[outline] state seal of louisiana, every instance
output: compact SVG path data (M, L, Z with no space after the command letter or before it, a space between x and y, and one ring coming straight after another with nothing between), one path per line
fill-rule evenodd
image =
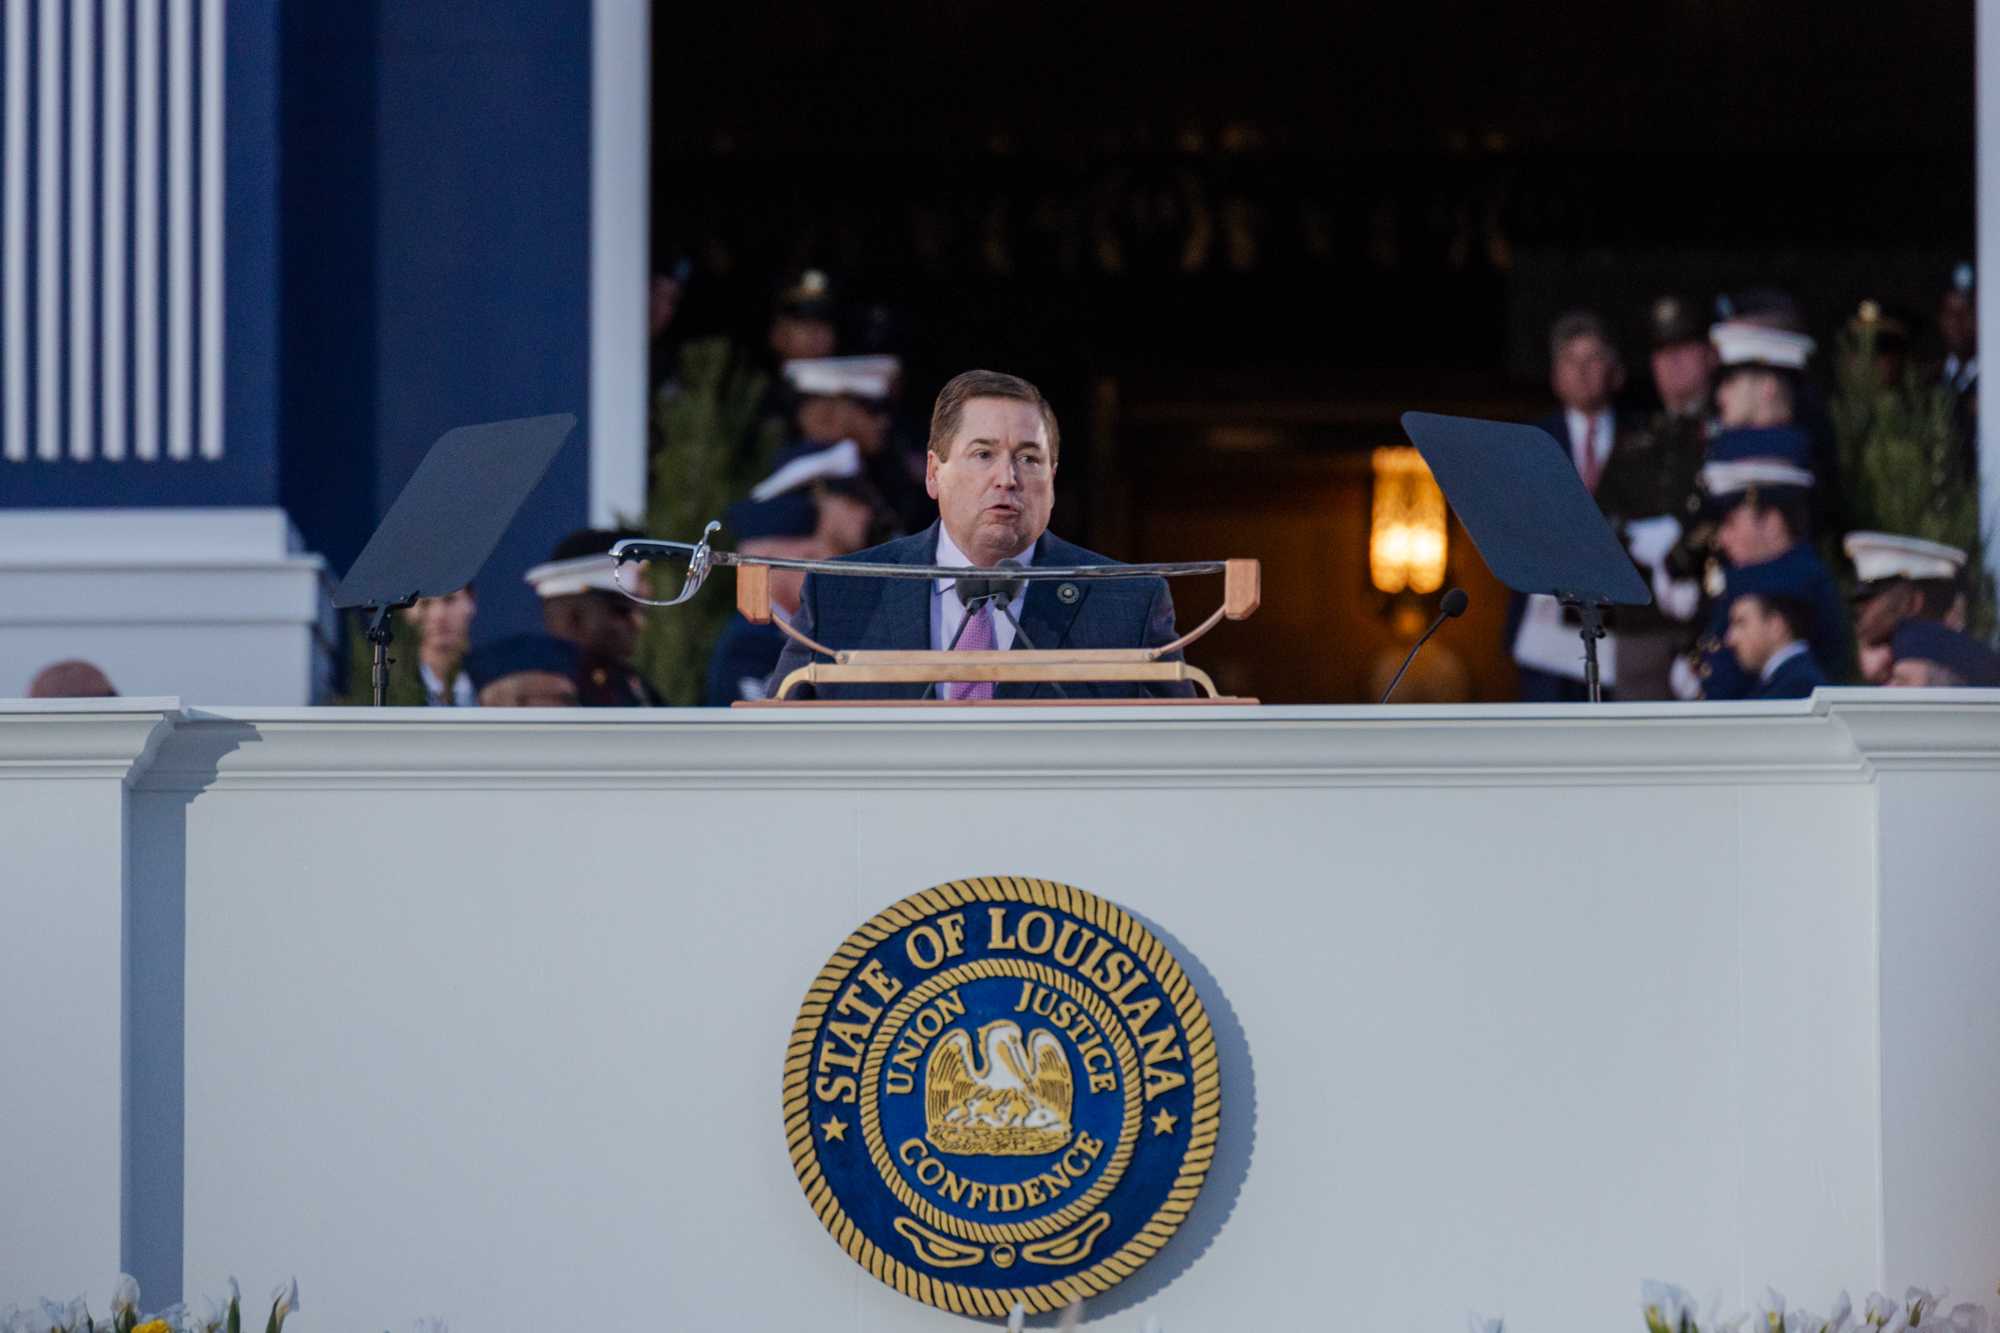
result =
M953 881L906 897L862 925L837 950L806 993L788 1048L782 1101L791 1160L810 1205L837 1242L871 1273L905 1294L959 1314L1005 1316L1017 1303L1037 1314L1110 1289L1161 1248L1188 1214L1212 1160L1220 1117L1217 1060L1209 1021L1192 984L1159 940L1119 908L1081 889L1037 879L997 877Z

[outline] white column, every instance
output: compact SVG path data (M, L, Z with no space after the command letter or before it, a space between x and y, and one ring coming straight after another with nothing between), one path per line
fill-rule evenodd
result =
M606 526L643 513L646 493L649 200L650 46L648 5L642 0L594 0L592 17L590 258L589 511L592 524Z
M222 458L224 449L223 393L224 389L224 154L225 130L224 73L225 64L224 7L220 0L203 0L201 8L199 73L201 118L199 208L200 245L198 438L200 457L210 460Z
M95 64L94 5L80 2L70 8L69 244L68 295L71 327L67 354L69 369L69 458L88 462L95 453L92 416L95 382L92 369L95 344L92 238L95 205L94 192L97 170L93 158L96 137L94 125Z
M128 260L126 252L127 160L126 120L129 104L126 67L129 17L125 0L105 0L104 20L103 137L100 355L103 390L100 446L105 460L122 461L126 453L126 313Z
M1976 139L1978 310L1980 352L1990 361L2000 350L2000 0L1976 0L1976 80L1977 86ZM1983 529L1989 537L1984 554L1989 568L2000 581L2000 423L1988 412L1980 412L1977 421Z
M125 785L144 765L166 730L175 699L8 701L0 707L0 835L9 869L0 892L0 937L13 942L8 963L9 1002L0 1006L0 1066L32 1080L33 1096L22 1087L9 1097L0 1138L0 1256L0 1306L89 1292L95 1313L120 1262L123 1075L123 939L126 860Z
M26 184L29 169L27 127L29 61L26 43L28 7L24 1L5 5L6 65L0 93L4 93L4 153L0 153L0 192L4 192L4 223L0 223L0 266L4 266L4 314L0 314L0 379L4 379L4 427L0 427L0 455L6 462L24 462L28 458L26 361L27 331L26 306L27 280L25 269L27 250Z

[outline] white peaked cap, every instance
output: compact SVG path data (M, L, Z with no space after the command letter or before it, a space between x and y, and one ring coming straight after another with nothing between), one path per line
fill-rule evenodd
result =
M796 359L784 362L783 372L787 380L799 394L811 396L850 396L868 399L881 399L890 396L901 367L897 357L886 355Z
M793 458L756 485L749 494L752 501L764 501L817 481L849 479L861 475L863 468L858 443L852 440L843 440L837 444Z
M1918 580L1955 579L1968 561L1967 552L1955 547L1910 536L1871 531L1854 531L1844 538L1844 549L1855 567L1857 578L1864 583L1897 578Z
M1749 365L1796 371L1802 370L1817 344L1807 335L1738 320L1715 324L1710 331L1710 339L1717 351L1721 363L1724 367Z
M523 577L542 599L575 594L592 590L621 592L616 577L616 561L608 554L582 556L542 564L529 569Z
M1807 470L1777 459L1750 458L1746 459L1707 463L1700 471L1700 482L1708 494L1717 496L1741 493L1755 487L1786 487L1809 488L1815 484L1814 474Z

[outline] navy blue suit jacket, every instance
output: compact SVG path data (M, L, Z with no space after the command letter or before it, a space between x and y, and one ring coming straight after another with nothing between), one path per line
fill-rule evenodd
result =
M1020 619L1027 638L1038 648L1131 648L1162 645L1177 637L1171 600L1164 578L1029 582ZM793 627L832 649L921 650L930 648L931 581L915 579L875 579L808 574ZM1192 695L1193 686L1179 683L1152 685L1090 682L1053 685L1004 683L996 686L995 698L1125 698ZM925 531L842 558L856 562L928 565L935 563L939 528L935 522ZM918 699L928 688L921 683L802 687L791 696L836 699ZM1045 533L1036 544L1032 564L1049 566L1102 565L1118 562ZM768 685L773 697L786 674L807 664L809 653L789 639ZM1077 599L1065 604L1057 588L1074 588ZM1017 634L1014 647L1027 646Z
M1784 699L1809 697L1815 688L1830 683L1809 649L1793 656L1780 665L1768 679L1758 682L1746 697L1750 699Z

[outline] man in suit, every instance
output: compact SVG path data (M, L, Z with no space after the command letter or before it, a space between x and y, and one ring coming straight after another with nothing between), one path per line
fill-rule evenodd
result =
M1823 670L1845 673L1851 633L1836 582L1813 550L1809 537L1814 474L1809 470L1811 443L1803 431L1789 425L1722 431L1711 442L1700 480L1717 520L1713 541L1726 562L1707 631L1698 642L1699 667L1683 668L1682 695L1713 700L1749 698L1759 683L1756 671L1732 652L1727 642L1733 600L1744 594L1795 601L1804 608L1803 637Z
M1725 643L1745 673L1754 679L1744 697L1748 699L1807 698L1817 686L1830 684L1804 639L1811 616L1805 604L1793 599L1753 592L1741 592L1730 603Z
M1536 423L1562 448L1588 490L1596 497L1618 440L1618 423L1613 403L1625 380L1624 366L1607 324L1593 312L1579 309L1560 316L1550 330L1551 386L1561 409ZM1587 697L1580 654L1574 650L1577 635L1552 597L1515 595L1510 600L1504 640L1518 668L1519 696L1525 702L1580 702ZM1613 666L1606 674L1606 694L1616 693L1615 644L1607 644L1602 653Z
M1033 384L1012 375L975 369L953 378L939 394L932 415L924 488L937 505L939 519L924 531L850 556L854 561L990 569L1006 559L1042 566L1077 566L1116 563L1047 533L1060 443L1055 413ZM805 579L793 625L803 634L836 649L1010 649L1020 633L1033 648L1130 648L1166 644L1176 637L1171 598L1163 579L1026 581L1002 615L986 604L968 616L951 580L845 578L815 573ZM959 682L937 687L946 699L1190 695L1191 686L1090 683L1056 686ZM824 698L921 698L926 685L824 686ZM796 641L787 645L769 684L773 694L787 673L808 663L808 653Z

